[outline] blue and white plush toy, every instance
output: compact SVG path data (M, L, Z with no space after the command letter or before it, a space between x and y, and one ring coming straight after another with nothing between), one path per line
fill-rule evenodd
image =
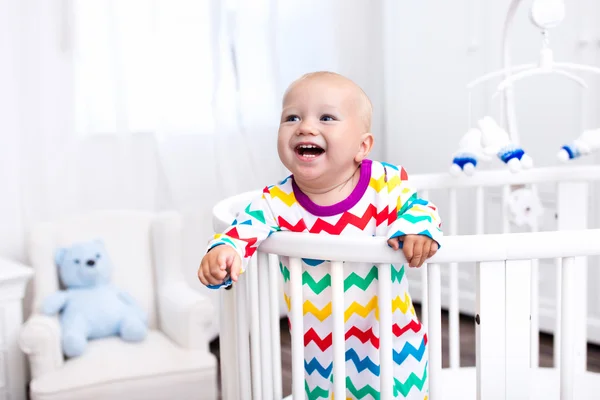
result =
M560 162L564 162L588 155L595 151L600 150L600 129L596 129L592 130L586 130L577 138L571 143L562 147L557 156Z
M60 312L60 320L62 328L62 344L64 354L68 357L80 356L85 350L88 340L117 335L126 341L136 342L145 339L147 332L147 315L136 303L131 296L110 284L110 276L112 265L102 241L78 243L66 248L61 248L56 251L55 258L61 280L66 290L60 290L44 299L41 311L49 316Z
M511 142L510 138L507 132L502 129L491 117L487 116L478 121L478 126L482 133L482 145L485 153L489 155L495 155L504 163L508 166L510 171L515 173L525 169L531 169L533 166L533 159L520 147Z
M472 128L464 134L459 143L459 149L454 153L450 172L453 176L458 176L462 173L468 176L472 176L480 160L488 161L492 158L485 154L482 145L481 131L476 128Z

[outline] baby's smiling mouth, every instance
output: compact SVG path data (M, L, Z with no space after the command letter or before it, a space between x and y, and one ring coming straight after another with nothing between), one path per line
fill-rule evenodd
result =
M316 145L312 144L300 144L295 147L295 151L299 156L309 158L315 158L323 154L325 151L324 149Z

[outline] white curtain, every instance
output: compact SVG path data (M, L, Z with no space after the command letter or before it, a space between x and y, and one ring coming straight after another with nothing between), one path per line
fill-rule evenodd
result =
M326 69L338 71L357 81L370 95L376 107L374 130L383 149L381 106L382 63L379 7L357 0L348 1L202 0L24 0L17 2L0 2L0 37L15 37L14 41L0 41L0 87L0 101L4 122L0 152L0 182L8 192L0 200L0 255L25 260L25 235L32 224L72 213L100 209L178 210L185 216L185 271L192 285L201 290L194 275L211 231L211 208L219 199L276 182L286 174L277 157L276 139L282 93L291 81L307 71Z

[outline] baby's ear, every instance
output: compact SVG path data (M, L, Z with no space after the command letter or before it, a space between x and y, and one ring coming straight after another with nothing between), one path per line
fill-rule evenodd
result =
M361 140L361 144L359 150L354 159L354 161L359 163L366 159L373 147L374 143L374 136L371 132L367 132L362 135Z
M62 262L66 253L66 249L64 248L60 248L56 250L55 255L55 263L59 266Z

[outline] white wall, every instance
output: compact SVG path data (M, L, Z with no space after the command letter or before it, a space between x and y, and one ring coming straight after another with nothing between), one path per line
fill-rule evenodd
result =
M382 71L383 65L383 41L384 27L379 21L383 11L383 2L379 1L370 2L359 0L333 0L325 2L318 0L302 1L302 6L320 12L298 12L299 1L278 2L278 11L282 22L277 28L278 58L281 95L286 86L305 72L317 70L332 70L347 76L361 86L373 103L372 130L375 136L375 144L370 157L377 159L383 158L386 141L384 122L384 87ZM296 34L301 31L301 35Z
M457 0L450 2L437 2L434 10L431 4L424 2L384 2L388 8L385 27L385 85L386 89L385 120L388 137L387 158L405 164L410 172L433 172L447 169L459 139L469 128L466 83L485 73L501 68L501 32L509 0L499 0L480 2L469 0ZM532 155L538 165L555 164L555 153L564 142L576 137L583 127L600 127L600 120L597 114L599 77L589 76L591 109L583 126L580 116L581 104L577 87L571 82L559 77L539 77L517 83L515 91L519 128L523 145ZM585 62L597 65L600 58L600 29L597 22L600 17L600 4L590 0L567 1L567 18L562 25L551 32L551 43L557 61ZM512 30L512 54L513 64L537 62L542 37L528 20L529 1L523 1ZM474 117L484 116L494 87L500 81L494 81L474 92ZM592 40L588 46L580 46L580 40L583 36ZM496 108L493 116L499 116Z

